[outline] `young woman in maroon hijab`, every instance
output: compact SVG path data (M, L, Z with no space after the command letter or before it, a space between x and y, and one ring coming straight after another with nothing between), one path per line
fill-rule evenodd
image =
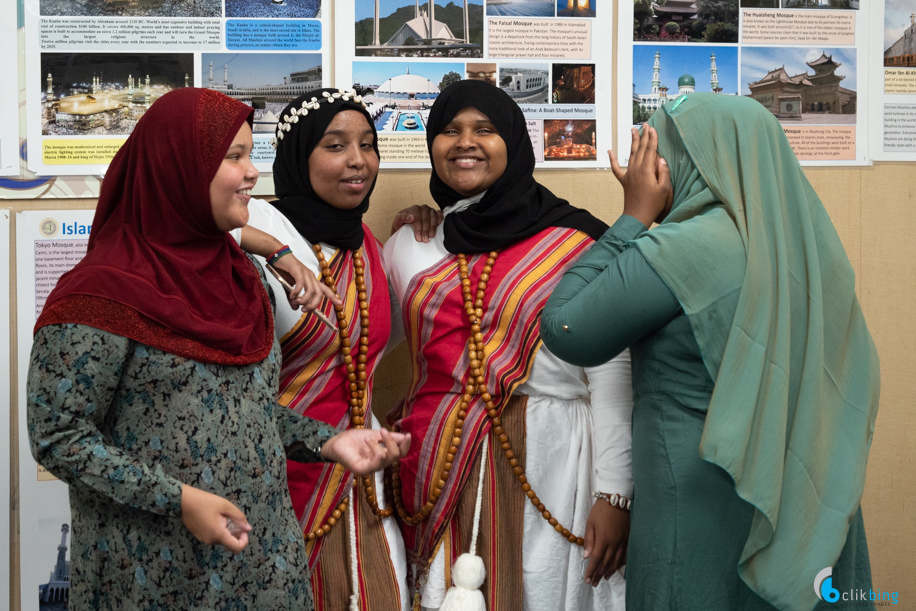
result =
M246 223L249 194L259 175L251 163L251 108L211 90L183 89L166 94L150 108L111 164L100 198L85 259L59 281L36 325L28 383L28 420L31 448L36 460L69 485L74 537L71 558L71 609L311 609L312 603L304 544L286 488L286 459L310 462L339 461L356 474L369 474L404 453L410 438L381 431L354 430L342 432L277 405L280 348L274 339L271 297L264 284L263 272L244 255L227 232Z

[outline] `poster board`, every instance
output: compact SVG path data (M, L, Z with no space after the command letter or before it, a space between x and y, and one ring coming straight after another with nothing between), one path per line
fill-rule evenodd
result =
M303 91L326 84L331 41L327 11L321 0L145 0L137 2L122 0L24 0L25 17L26 93L28 149L28 169L40 175L101 175L148 106L168 91L187 86L209 87L255 107L253 160L260 171L270 170L274 154L270 141L277 116L287 102Z
M429 168L425 136L427 115L440 90L456 80L472 77L499 86L518 102L526 117L538 168L608 167L609 163L605 152L612 144L613 3L609 0L479 0L442 3L426 0L344 0L336 5L335 22L336 87L361 92L377 125L382 168Z
M11 119L18 116L18 72L19 62L12 59L17 57L17 2L8 0L0 4L0 57L7 58L0 63L0 116L7 118L0 122L0 176L17 176L20 170L19 155L19 129L18 120Z
M875 76L873 101L871 105L872 131L872 150L874 159L890 161L916 161L916 4L910 0L879 0L871 5L872 20L869 45L871 51L870 66Z
M802 165L864 165L870 163L868 133L869 87L868 50L870 5L858 0L669 0L660 4L649 0L620 0L618 20L618 151L623 162L630 156L630 126L644 122L659 108L685 94L704 92L754 97L777 117Z
M69 557L71 519L69 505L68 487L38 465L31 455L27 429L27 377L34 325L47 297L60 276L78 262L85 253L94 210L60 211L29 211L18 213L16 222L18 355L20 555L19 559L22 611L48 611L65 607L60 604L69 599Z
M0 210L0 244L4 245L0 249L0 324L3 331L0 334L0 380L9 380L11 375L10 358L10 308L9 279L10 262L9 258L10 230L10 210ZM10 478L11 458L8 444L6 449L0 452L0 523L10 525ZM10 440L11 405L10 400L10 387L6 384L0 394L0 439ZM0 583L9 583L10 558L8 553L1 553L0 558ZM5 526L0 537L0 544L5 551L10 549L10 529ZM0 596L0 611L9 611L9 596Z

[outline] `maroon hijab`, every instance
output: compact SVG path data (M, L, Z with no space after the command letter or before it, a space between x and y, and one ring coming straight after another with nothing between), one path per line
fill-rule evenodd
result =
M100 195L85 258L60 279L35 327L66 322L86 324L122 335L170 352L208 362L243 364L265 359L273 344L273 320L266 294L255 269L229 234L218 230L212 214L208 188L241 125L252 120L253 109L220 93L208 89L186 88L167 93L152 105L110 164Z

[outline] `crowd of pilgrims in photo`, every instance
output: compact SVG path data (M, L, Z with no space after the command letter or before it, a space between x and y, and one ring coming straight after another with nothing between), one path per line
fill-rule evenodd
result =
M76 610L156 609L371 610L810 610L830 607L811 583L828 566L837 591L872 587L860 501L878 402L878 358L854 291L853 271L834 228L773 114L749 98L694 94L664 107L633 133L627 169L610 153L611 169L623 190L623 213L603 220L539 183L525 116L499 87L468 79L445 88L428 113L425 136L430 159L429 198L403 204L383 245L364 222L376 182L396 183L395 174L381 175L375 119L357 92L319 88L275 109L274 200L254 198L253 109L216 91L184 87L162 96L141 119L105 174L85 258L59 280L37 321L28 375L28 432L34 459L69 485L72 522L69 608ZM378 363L400 344L410 367L407 395L386 415L371 404Z

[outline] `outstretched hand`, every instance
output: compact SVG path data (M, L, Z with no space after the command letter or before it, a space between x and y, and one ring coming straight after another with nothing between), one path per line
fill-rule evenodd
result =
M410 434L390 432L385 429L349 429L328 440L321 449L322 456L331 461L339 463L347 469L357 475L366 475L386 467L405 455L410 447L411 439Z
M642 134L635 128L631 129L632 141L628 166L626 172L621 168L613 151L608 151L613 173L624 189L624 213L635 218L649 228L653 222L661 222L670 210L673 199L673 191L669 168L666 161L658 154L658 134L654 128L644 123Z
M184 525L199 542L209 545L222 545L234 554L240 553L248 544L248 534L252 528L243 512L227 499L187 485L182 485L181 502L181 518Z
M434 237L436 233L436 228L442 223L443 217L443 212L425 205L416 205L399 211L394 219L392 226L392 234L401 228L404 224L411 224L414 234L415 240L419 242L429 242L430 238Z
M630 515L628 511L615 507L600 498L595 502L587 521L584 542L584 555L589 561L585 576L585 582L596 587L603 578L608 579L625 564L628 538L630 527Z
M287 292L287 298L292 309L300 309L304 312L310 312L319 307L323 298L327 298L337 305L341 305L341 301L330 288L316 278L315 274L291 253L280 258L272 265L282 276L281 282Z

